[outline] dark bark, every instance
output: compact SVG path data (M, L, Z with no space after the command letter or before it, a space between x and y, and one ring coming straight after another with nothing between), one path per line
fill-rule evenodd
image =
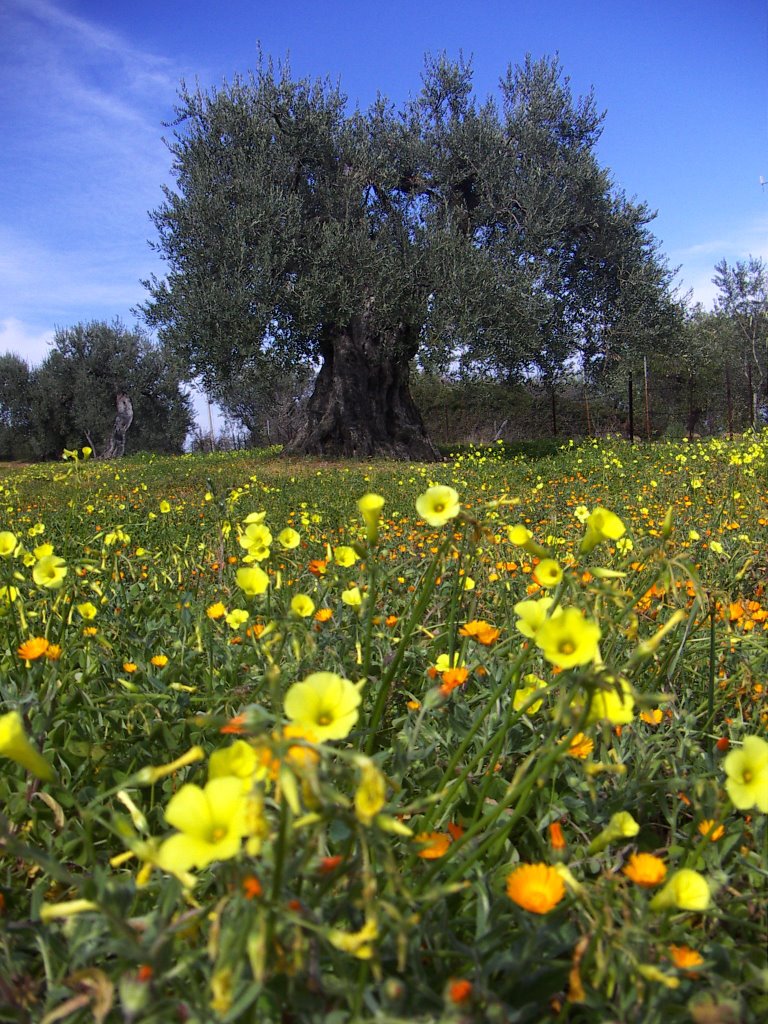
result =
M345 327L333 325L326 329L320 346L323 362L307 407L305 421L287 449L288 454L305 454L329 457L365 458L373 456L414 461L435 461L441 457L427 435L421 416L411 396L408 380L410 361L416 353L417 341L407 327L401 324L387 332L372 330L366 317L356 317Z

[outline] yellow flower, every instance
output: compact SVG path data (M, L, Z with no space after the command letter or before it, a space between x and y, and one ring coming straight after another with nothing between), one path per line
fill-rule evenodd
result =
M300 535L295 529L289 528L285 528L278 534L277 539L282 548L288 550L298 547L300 540Z
M460 509L458 493L450 486L434 486L428 488L424 494L420 495L416 502L416 509L418 513L430 526L437 527L443 526L449 520L458 516Z
M334 559L338 565L346 568L354 565L357 560L357 555L353 548L349 546L339 546L334 549Z
M234 741L230 746L213 752L210 756L208 767L208 780L225 777L235 777L241 781L243 790L247 792L251 789L255 779L265 777L266 771L262 760L253 746L244 740L240 739Z
M518 688L515 692L513 700L514 710L518 711L537 693L541 690L545 689L547 685L545 681L533 674L529 674L524 677L525 686ZM528 715L533 715L539 710L542 704L542 700L540 699L535 701L527 707L525 713Z
M562 581L563 571L559 564L556 560L549 558L543 558L536 566L533 572L533 577L541 586L549 588L554 587Z
M40 921L47 922L56 919L64 919L84 912L100 910L98 904L93 901L84 899L77 899L54 904L44 904L40 909Z
M97 614L97 608L90 602L85 602L77 605L77 610L83 619L87 620L93 620Z
M36 547L35 546L33 553L36 559L40 559L52 555L54 552L53 544L46 542Z
M9 758L22 766L43 781L49 782L56 778L53 768L43 756L33 746L26 735L21 717L18 711L12 711L0 717L0 755Z
M359 587L355 586L346 590L342 594L342 602L351 607L355 608L359 608L362 602L362 595Z
M355 814L359 821L366 826L370 826L375 816L380 812L384 805L386 797L386 781L384 775L369 758L360 758L358 765L361 771L361 778L354 797Z
M522 524L507 527L507 535L510 542L516 546L522 547L525 551L532 555L542 558L547 555L547 550L533 540L533 536L530 530Z
M193 784L184 784L171 799L165 811L166 821L179 832L162 842L157 860L163 869L175 874L193 867L203 868L214 861L230 859L239 853L242 838L248 834L247 800L243 793L242 780L231 775L210 779L203 789Z
M163 654L159 654L154 656L150 659L152 665L161 668L166 666L169 660L167 656Z
M302 594L297 594L291 600L290 606L293 613L300 617L307 618L312 616L315 610L315 605L313 601L308 595Z
M9 605L17 599L19 593L17 588L9 585L7 586L0 587L0 604Z
M725 758L724 766L727 777L726 790L731 801L738 810L747 810L754 807L764 813L768 813L768 742L757 736L749 736L745 738L741 749L730 752Z
M617 540L624 535L626 529L621 519L612 512L600 507L596 507L586 520L586 531L580 549L582 553L588 553L600 543L606 540Z
M43 637L33 637L23 642L18 648L17 653L19 657L28 662L39 658L46 654L49 647L49 641Z
M527 638L534 638L538 630L547 619L549 611L553 603L553 597L544 597L537 600L525 600L518 602L514 605L514 611L519 617L515 624L519 632ZM559 605L552 615L552 619L561 615L563 610Z
M607 688L596 690L593 694L587 718L587 724L599 721L607 721L614 725L628 724L633 720L635 708L634 694L628 681L622 677L616 679L610 678L607 682Z
M218 601L206 608L206 616L213 620L216 620L225 616L226 614L226 606L220 601Z
M375 918L369 918L361 929L353 933L345 932L338 929L331 929L328 934L328 940L336 948L364 960L371 959L374 950L372 944L379 934Z
M269 556L269 550L273 539L270 529L261 523L252 522L248 524L244 532L239 534L238 541L241 546L248 550L249 554L260 561Z
M2 531L0 534L0 556L7 557L11 556L17 547L17 539L14 534L9 531Z
M563 610L562 614L545 619L536 631L534 638L536 644L549 662L562 669L589 664L597 655L601 631L598 623L584 617L578 609L572 607Z
M617 840L631 838L639 834L640 826L629 812L621 811L613 814L608 824L588 846L587 855L592 856L606 848L609 844Z
M241 590L248 596L254 596L263 594L266 591L269 584L269 577L264 571L257 567L240 568L236 574L236 581Z
M517 905L530 912L540 914L546 914L564 898L566 891L562 877L555 869L543 863L520 864L507 876L506 887L507 895Z
M352 682L331 672L318 672L308 675L304 681L295 683L287 691L284 701L285 714L291 721L312 731L319 743L330 739L344 739L358 720L358 707L361 702L360 690Z
M236 630L240 628L248 620L249 616L247 610L236 608L227 614L225 621L231 629Z
M650 907L653 911L675 909L699 912L706 910L710 904L711 896L709 884L706 878L697 871L690 869L681 869L671 876L669 880L663 888L650 902Z
M378 528L382 510L384 503L384 498L377 494L373 493L368 493L359 499L358 503L358 507L366 526L368 544L375 544L378 538Z
M33 580L39 586L49 589L59 589L63 584L67 569L64 559L54 555L47 555L37 561L33 569Z
M717 554L724 554L724 548L722 544L716 540L710 541L710 549Z
M630 856L627 864L623 867L623 872L630 880L643 887L652 888L664 882L667 872L667 867L661 859L652 854L644 853L635 853Z
M162 514L168 514L171 510L171 506L167 500L161 500L159 504L159 509Z

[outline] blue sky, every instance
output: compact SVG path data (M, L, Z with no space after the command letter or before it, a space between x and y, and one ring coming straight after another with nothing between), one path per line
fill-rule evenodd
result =
M598 157L612 172L616 185L659 212L652 228L672 266L681 265L679 284L710 308L715 293L710 280L716 261L768 255L768 190L758 180L768 176L768 7L763 0L471 0L367 3L363 0L219 0L108 0L0 0L0 352L13 351L35 364L43 358L54 329L93 319L135 321L130 310L146 296L139 280L164 269L147 244L154 234L147 212L160 203L162 183L169 183L170 158L162 140L181 78L210 87L255 65L258 44L268 56L289 57L294 74L339 79L352 104L368 105L380 91L396 103L418 91L424 52L472 55L478 96L491 94L507 66L525 57L558 54L577 95L594 88L598 107L607 113Z

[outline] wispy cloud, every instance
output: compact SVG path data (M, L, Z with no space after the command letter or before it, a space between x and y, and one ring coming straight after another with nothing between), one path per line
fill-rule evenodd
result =
M65 327L82 319L124 317L144 296L139 280L160 267L146 241L155 233L146 213L161 202L161 185L167 178L171 159L162 141L162 121L171 115L182 70L164 56L140 50L118 34L75 15L48 0L6 0L0 6L0 101L8 126L0 156L0 175L5 185L0 203L0 322L18 326L0 336L0 352L9 340L34 339L57 325Z

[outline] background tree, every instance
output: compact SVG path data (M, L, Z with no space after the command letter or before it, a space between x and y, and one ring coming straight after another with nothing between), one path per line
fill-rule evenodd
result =
M759 421L766 422L768 407L768 268L762 259L750 256L748 261L738 261L732 268L724 258L716 266L713 281L720 291L714 306L729 322L732 329L731 346L749 390L750 400L749 420L754 427Z
M429 458L435 455L409 391L409 366L416 355L432 369L462 360L511 377L533 367L553 376L590 333L615 329L638 275L619 268L657 266L659 259L647 229L648 211L613 194L610 178L593 155L602 120L591 97L575 100L556 60L528 61L501 81L502 112L490 98L481 105L473 97L470 65L441 58L427 60L420 94L397 111L381 97L367 112L347 112L345 97L329 82L292 81L289 69L261 60L255 73L209 93L181 88L171 152L176 185L152 217L160 235L155 246L168 263L168 277L146 282L151 296L141 311L210 393L224 395L237 377L258 371L265 356L281 365L321 365L293 450L311 453ZM666 301L666 275L655 269L643 279L649 286L642 308Z
M112 435L118 394L125 393L131 398L134 417L127 441L127 451L147 450L165 452L181 452L192 423L191 401L183 391L182 379L177 362L165 349L153 344L141 330L129 330L117 320L111 324L95 321L56 331L51 351L32 376L30 391L32 402L30 413L32 446L38 458L58 458L64 448L76 448L88 443L97 452L103 451Z
M0 356L0 460L27 459L33 457L33 450L30 444L32 425L31 419L33 406L32 391L32 375L28 363L17 355L10 353Z

